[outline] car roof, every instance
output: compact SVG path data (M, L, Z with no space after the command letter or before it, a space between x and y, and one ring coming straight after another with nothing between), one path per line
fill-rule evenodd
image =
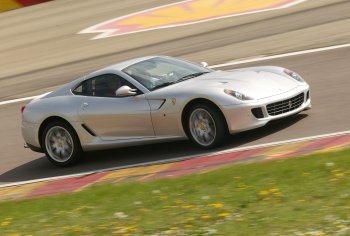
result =
M81 77L66 84L50 93L45 95L44 97L49 97L56 96L61 94L65 94L80 83L85 80L97 75L105 73L109 71L120 71L129 66L142 61L157 57L167 57L165 56L159 56L153 55L155 56L148 56L136 58L128 60L109 66L90 73L88 75Z
M142 61L150 59L157 57L165 57L163 56L144 56L146 57L141 57L128 60L112 65L101 69L95 72L98 72L108 70L118 70L120 71L124 69L129 66Z

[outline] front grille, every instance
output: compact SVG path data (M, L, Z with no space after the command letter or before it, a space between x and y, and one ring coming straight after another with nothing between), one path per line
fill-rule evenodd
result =
M289 99L288 99L267 105L267 110L269 115L274 116L278 115L295 110L296 109L302 105L304 101L304 93L302 93L298 95Z

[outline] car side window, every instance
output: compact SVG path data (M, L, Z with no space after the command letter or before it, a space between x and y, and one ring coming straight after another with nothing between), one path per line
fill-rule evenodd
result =
M72 91L75 95L91 96L100 97L116 97L116 90L123 86L128 86L131 88L135 88L132 84L127 81L119 76L114 74L104 74L84 81L77 87Z

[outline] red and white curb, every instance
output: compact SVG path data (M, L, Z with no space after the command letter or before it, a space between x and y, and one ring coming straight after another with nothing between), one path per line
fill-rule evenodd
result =
M148 181L161 178L172 178L183 175L211 170L229 164L245 162L253 162L288 158L341 149L350 147L350 131L329 134L271 143L227 150L220 152L210 152L206 154L181 157L163 161L143 163L138 165L126 166L115 168L104 169L67 176L63 176L9 184L0 186L0 200L26 199L30 198L48 196L62 193L78 191L94 184L106 182L139 181Z

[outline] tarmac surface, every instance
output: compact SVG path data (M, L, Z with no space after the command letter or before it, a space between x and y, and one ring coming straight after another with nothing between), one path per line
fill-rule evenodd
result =
M47 3L0 14L0 26L3 30L0 36L0 101L35 95L49 91L62 84L99 68L130 58L152 54L162 54L179 57L195 61L208 61L210 65L217 64L240 58L276 54L337 44L350 43L350 1L328 0L308 1L286 9L213 21L194 25L152 31L97 40L88 40L94 36L76 34L82 29L116 17L163 4L174 2L157 0L144 2L135 0L125 1L114 1L110 0L92 1L57 0ZM286 67L298 72L310 83L313 108L294 117L269 124L266 127L232 136L227 144L215 151L221 151L226 149L343 131L350 129L350 96L348 92L350 86L349 73L350 48L340 49L242 65L239 66L274 65ZM185 141L141 146L88 153L83 161L78 165L70 168L60 169L51 165L42 154L23 149L23 142L20 132L20 108L25 102L0 106L0 151L0 183L8 183L71 174L105 168L155 161L202 153L189 142ZM219 69L230 69L235 67L231 66Z

